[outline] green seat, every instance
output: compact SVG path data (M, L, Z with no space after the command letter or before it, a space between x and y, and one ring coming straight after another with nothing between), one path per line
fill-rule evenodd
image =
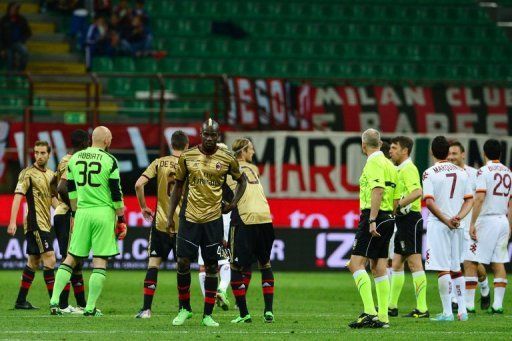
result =
M94 57L92 61L92 70L96 72L112 72L114 69L114 64L112 59L108 57Z
M113 77L115 78L110 78L108 81L108 90L112 95L122 97L127 97L132 95L132 90L131 83L128 78L117 77Z
M135 72L135 63L133 58L131 57L120 57L115 59L114 67L114 71L119 72Z
M182 59L176 58L166 58L163 64L163 68L164 72L177 74L181 72L182 72Z
M158 63L156 60L148 58L143 58L145 59L140 59L136 61L136 69L138 72L145 73L155 73L160 72L160 68Z

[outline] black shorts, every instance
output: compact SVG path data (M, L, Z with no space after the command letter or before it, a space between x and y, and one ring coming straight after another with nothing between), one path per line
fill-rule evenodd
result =
M236 226L232 226L230 232L231 259L231 263L241 267L248 267L256 260L261 265L267 264L270 260L270 255L275 237L272 223L268 223L251 225L244 225L243 223Z
M152 227L150 232L148 250L148 257L160 257L163 261L167 260L172 249L175 259L176 257L176 237L171 237L168 233L160 231L155 227Z
M389 243L394 230L394 218L391 212L387 212L379 211L376 221L377 227L377 232L382 236L378 237L374 237L370 234L368 220L369 220L370 210L363 210L360 217L360 221L358 227L352 250L352 255L364 256L371 259L386 258L388 257L389 247Z
M30 231L25 234L25 237L27 242L26 249L26 253L29 255L39 255L47 252L54 251L53 246L53 241L54 239L50 232L40 231L39 229L34 231Z
M398 216L395 218L397 229L394 240L394 252L401 255L422 254L423 219L421 213L417 212L410 212L406 215Z
M224 235L222 217L206 223L195 223L187 221L185 218L180 218L179 229L177 235L177 257L184 258L188 258L191 260L196 260L198 255L198 248L201 247L201 254L205 263L214 262L220 260L222 255L222 243Z
M54 215L54 228L59 247L61 258L63 259L66 257L69 244L70 236L70 224L71 214L68 210L68 213L64 214Z

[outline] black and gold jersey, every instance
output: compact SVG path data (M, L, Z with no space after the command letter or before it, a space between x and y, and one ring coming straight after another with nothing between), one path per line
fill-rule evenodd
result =
M210 155L204 154L199 147L195 147L184 152L179 159L179 166L176 173L176 179L182 181L186 181L182 206L180 214L188 221L195 223L204 223L212 221L221 217L222 186L225 182L228 174L232 176L234 179L238 179L242 176L240 170L238 161L230 151L224 148L217 148L216 152Z
M57 169L55 173L56 179L57 185L61 179L66 179L67 167L69 161L72 155L73 154L67 154L62 158L57 167ZM69 209L68 205L63 202L60 197L61 196L58 196L59 204L55 210L55 214L58 215L62 215L67 213Z
M156 178L157 184L157 206L153 223L158 230L163 232L167 232L167 219L170 203L170 196L175 182L176 170L178 166L178 157L172 155L155 159L147 168L142 175L149 180ZM176 232L178 228L179 215L181 203L180 201L174 215L174 219Z
M50 232L51 228L50 214L50 210L52 202L52 197L56 195L52 189L50 184L54 176L54 172L48 169L42 170L33 165L23 169L19 176L15 191L16 194L21 194L25 196L28 208L27 216L24 222L24 232L40 230Z
M245 161L240 161L240 168L247 178L247 187L237 206L237 214L245 225L252 225L270 223L272 222L271 214L269 205L265 195L263 187L260 182L259 177L259 169L254 165ZM231 189L234 191L236 183L229 178L228 183Z

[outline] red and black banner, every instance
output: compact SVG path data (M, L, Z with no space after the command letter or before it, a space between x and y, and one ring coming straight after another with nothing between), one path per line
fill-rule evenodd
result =
M272 79L233 78L229 80L230 104L229 122L243 127L285 130L304 130L319 129L350 132L358 132L371 127L387 133L458 133L487 134L497 136L506 136L512 134L512 88L502 88L485 86L463 87L454 87L439 85L430 87L410 86L331 86L319 87L304 83Z

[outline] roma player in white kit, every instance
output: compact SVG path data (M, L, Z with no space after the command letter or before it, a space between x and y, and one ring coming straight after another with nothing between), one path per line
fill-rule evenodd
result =
M464 230L464 236L462 254L462 259L464 266L464 272L466 283L465 287L466 291L465 298L467 313L475 313L475 291L478 284L481 295L480 301L481 309L486 310L490 307L490 291L485 267L479 263L477 267L477 276L470 276L466 273L466 269L472 266L476 259L476 251L473 244L474 244L470 237L469 232L471 216L471 211L461 223ZM478 170L465 164L465 151L464 147L460 142L455 140L450 142L448 161L464 169L468 174L471 184L474 196L476 188L476 179ZM452 306L454 313L458 307L455 292L452 292ZM452 287L455 285L452 282Z
M484 153L487 164L478 171L477 178L476 196L470 226L470 233L476 253L476 262L484 264L491 264L494 275L494 302L487 312L494 314L503 314L503 300L507 281L504 263L510 262L507 248L511 230L512 210L509 205L512 183L512 174L508 168L499 162L501 147L499 141L492 139L485 141ZM476 263L466 271L476 277Z
M438 288L444 312L431 319L435 321L453 321L451 302L451 279L454 279L459 308L458 319L464 321L468 319L464 298L464 290L465 282L461 272L461 251L463 239L463 230L460 225L461 220L470 212L473 202L473 195L467 173L462 169L446 161L449 150L449 144L445 137L439 136L433 139L431 149L433 156L437 162L423 173L423 193L427 207L430 211L427 222L427 252L425 265L426 270L438 271Z

